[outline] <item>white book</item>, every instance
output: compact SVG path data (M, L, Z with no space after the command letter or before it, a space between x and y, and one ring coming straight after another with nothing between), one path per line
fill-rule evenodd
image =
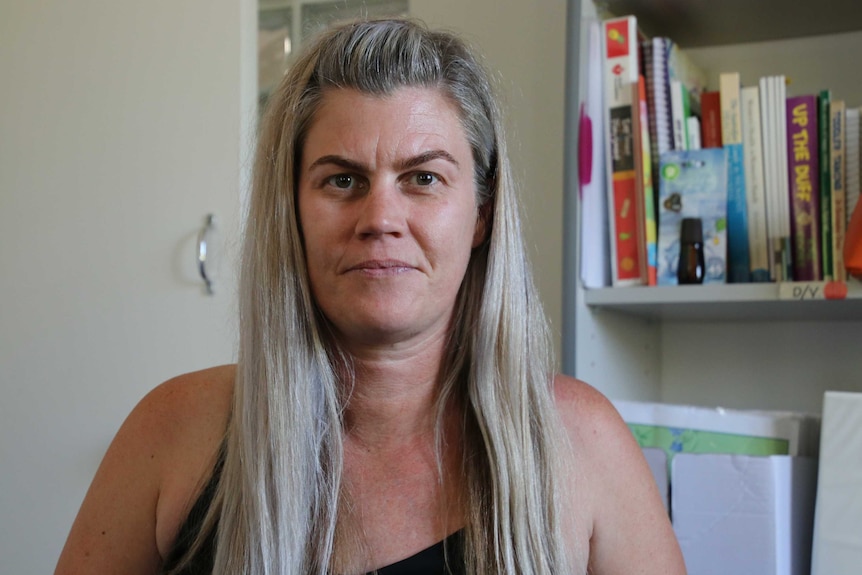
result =
M686 119L686 109L684 92L685 88L679 80L670 80L671 107L674 150L689 150L688 141Z
M778 235L777 172L776 163L774 119L771 106L773 86L769 77L761 77L759 83L762 131L761 132L764 155L764 185L766 201L767 235L770 281L777 281L776 259L775 255L779 247L777 241Z
M786 144L787 140L786 109L786 87L785 76L781 75L773 77L774 87L774 112L777 129L776 142L778 177L779 223L779 235L781 243L782 265L783 265L782 276L785 281L792 280L792 274L790 246L790 216L789 193L788 161Z
M748 235L750 255L750 267L753 281L769 281L769 256L767 239L766 208L766 198L764 184L763 153L759 90L758 86L742 87L741 93L743 144L745 164Z
M845 150L846 172L846 199L847 217L846 222L848 226L853 212L859 200L861 183L860 179L860 108L847 108L846 113L846 146Z
M582 137L589 138L591 145L588 155L586 150L579 150L583 160L589 162L589 178L585 173L580 173L581 263L581 279L585 288L598 288L610 285L610 264L606 186L605 141L606 134L605 128L602 74L601 25L597 22L592 22L589 29L588 62L588 92L584 106L580 129L586 131L590 125L590 134ZM583 165L582 172L588 167ZM578 146L584 145L583 140Z
M702 148L700 124L699 118L695 116L689 116L686 120L688 149L693 150L698 150Z

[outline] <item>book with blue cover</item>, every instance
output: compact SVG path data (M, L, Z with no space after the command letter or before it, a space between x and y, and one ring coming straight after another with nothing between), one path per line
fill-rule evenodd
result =
M660 179L658 225L658 286L677 285L677 269L679 260L681 223L683 218L698 218L702 219L704 258L704 283L727 283L727 213L728 175L727 154L724 148L708 149L666 152L660 156Z
M722 141L727 152L728 166L728 204L727 208L728 244L728 281L735 283L743 283L751 281L751 277L747 212L747 201L744 158L740 75L736 72L720 74L720 94Z

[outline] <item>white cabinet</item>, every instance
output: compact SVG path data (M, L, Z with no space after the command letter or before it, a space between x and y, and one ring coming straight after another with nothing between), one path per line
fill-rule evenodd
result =
M583 289L579 277L577 122L580 103L585 93L586 36L589 22L598 16L591 0L570 0L567 88L566 213L563 357L563 370L594 385L610 397L747 408L777 408L820 412L823 392L828 389L862 391L862 298L837 301L783 301L777 284ZM813 93L827 87L850 106L862 106L862 75L849 65L862 50L862 3L852 0L825 0L788 3L777 0L744 1L670 0L610 0L600 3L615 15L636 14L643 30L650 35L664 35L676 40L705 71L716 90L719 72L740 71L744 86L756 83L760 75L786 74L791 80L787 95ZM851 297L862 295L859 285L851 287Z

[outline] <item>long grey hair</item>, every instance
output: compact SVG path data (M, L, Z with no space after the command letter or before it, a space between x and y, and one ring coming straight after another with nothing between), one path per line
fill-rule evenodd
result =
M499 110L486 72L460 38L407 20L355 21L328 29L306 48L272 96L261 127L242 257L240 292L240 346L233 412L226 438L222 477L198 542L216 528L215 574L326 574L332 567L342 479L342 408L350 378L349 359L340 351L314 301L307 274L296 198L301 149L325 90L347 88L382 97L404 86L437 89L455 104L472 151L478 204L489 229L485 243L475 248L458 297L454 325L442 365L438 401L438 452L444 411L454 403L464 413L461 430L467 523L464 529L464 560L467 573L546 574L569 572L562 534L557 464L559 427L555 413L547 326L529 269Z

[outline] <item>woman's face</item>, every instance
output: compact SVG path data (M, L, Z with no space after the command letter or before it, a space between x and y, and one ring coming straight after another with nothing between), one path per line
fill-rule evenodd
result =
M423 88L403 88L386 97L374 96L347 89L327 90L308 133L301 157L298 202L311 286L318 305L348 344L374 345L421 341L447 333L455 302L473 248L483 241L484 227L478 217L471 150L454 106L436 90Z

